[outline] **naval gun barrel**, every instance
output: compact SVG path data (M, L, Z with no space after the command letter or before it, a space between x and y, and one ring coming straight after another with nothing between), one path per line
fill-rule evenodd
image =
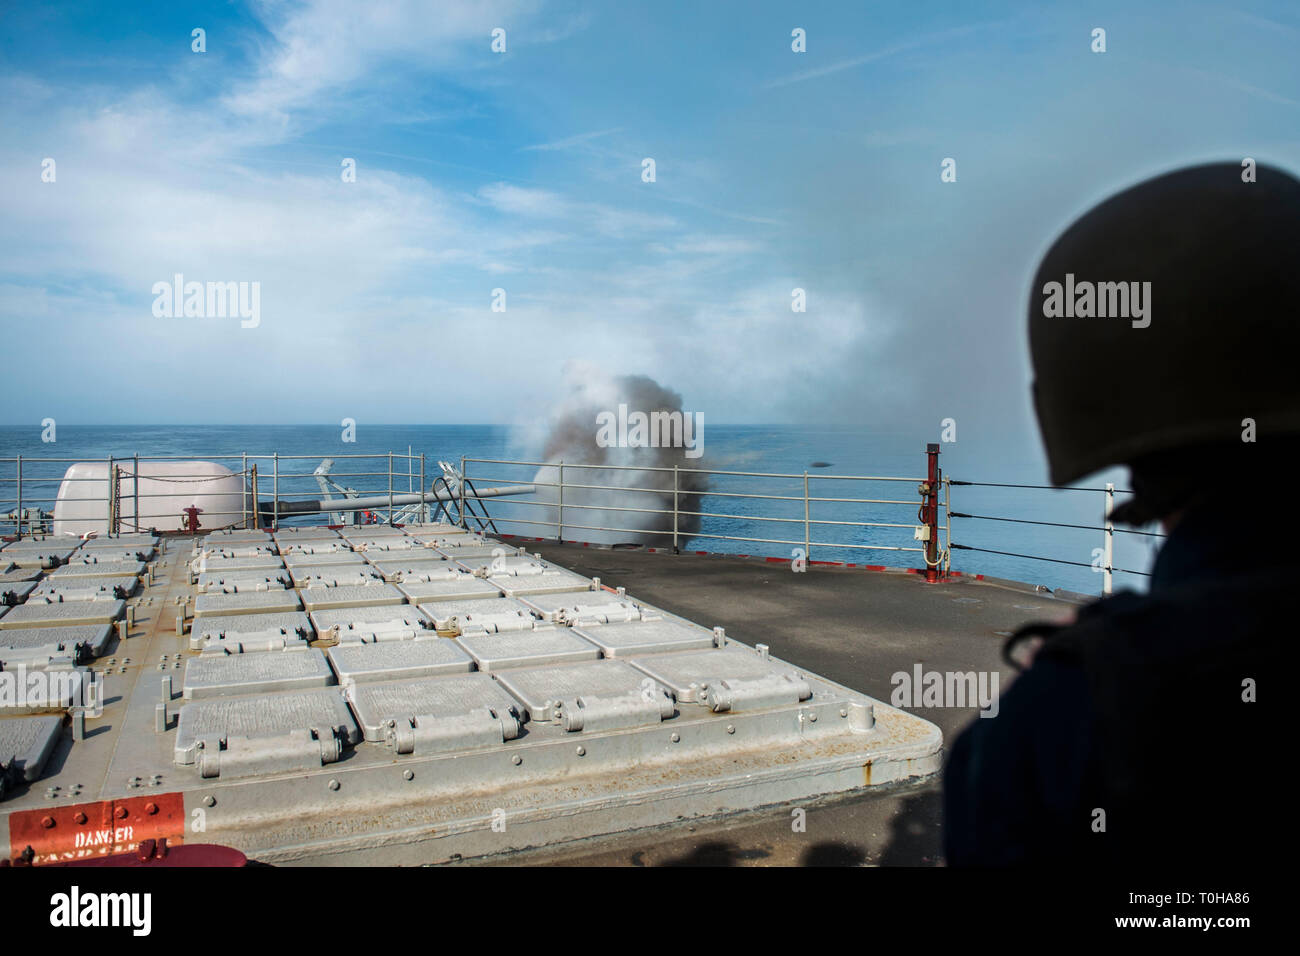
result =
M332 512L343 512L363 510L374 510L432 502L460 501L460 495L444 490L431 491L422 493L385 494L354 498L335 498L292 501L280 500L273 510L281 517ZM467 500L534 493L536 487L530 483L477 489L464 495ZM271 504L261 501L257 509L264 514L270 514L273 509Z

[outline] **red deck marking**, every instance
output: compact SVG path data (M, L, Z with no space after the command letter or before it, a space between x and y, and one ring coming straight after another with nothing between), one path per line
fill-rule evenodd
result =
M169 842L166 852L159 856L156 848L151 856L146 856L141 852L94 857L51 864L56 866L109 868L118 867L241 867L247 866L247 858L245 854L233 848L212 844L194 844L172 847Z
M171 847L184 843L186 818L182 793L172 792L82 804L13 812L9 818L10 860L17 859L29 845L37 854L32 862L37 865L131 852L144 840L166 838Z

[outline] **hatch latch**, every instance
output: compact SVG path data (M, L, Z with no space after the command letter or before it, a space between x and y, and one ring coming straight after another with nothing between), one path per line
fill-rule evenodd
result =
M198 741L197 765L202 778L229 778L290 771L317 769L340 758L344 746L332 728L313 728L287 731L283 734L259 736L229 735L224 739L213 737Z

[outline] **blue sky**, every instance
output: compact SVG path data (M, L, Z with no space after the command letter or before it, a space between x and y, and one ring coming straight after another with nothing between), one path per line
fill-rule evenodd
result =
M7 350L0 423L277 422L397 421L522 423L559 401L575 376L647 373L715 422L811 422L934 435L945 416L973 435L1035 455L1024 330L1028 283L1039 255L1069 220L1109 193L1149 175L1196 161L1245 157L1300 169L1300 12L1293 3L1193 4L555 3L544 0L405 2L6 5L2 13L0 318ZM152 285L179 272L192 280L261 282L261 325L242 330L236 320L154 318ZM792 288L807 289L808 312L791 313ZM957 183L939 182L944 157L957 159ZM1090 52L1092 28L1107 30L1107 53ZM192 28L206 29L207 53L191 53ZM40 182L43 158L57 160L57 182ZM791 51L792 28L807 30L807 53ZM341 182L342 158L357 160L357 182ZM506 29L507 53L490 51L493 28ZM642 158L656 159L657 182L641 182ZM496 287L507 290L507 312L489 310Z

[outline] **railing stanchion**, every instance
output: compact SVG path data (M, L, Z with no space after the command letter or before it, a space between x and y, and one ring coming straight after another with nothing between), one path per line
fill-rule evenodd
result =
M564 464L562 460L558 463L559 473L558 507L557 522L557 543L563 543L563 520L564 498Z
M810 550L811 544L810 537L810 506L808 476L806 469L803 474L804 521L804 557L805 561L811 560Z
M16 520L18 537L22 538L23 520L22 493L22 456L18 455L16 459L17 502Z
M1103 594L1108 595L1112 593L1112 571L1113 537L1114 528L1111 517L1114 507L1114 483L1108 482L1105 487L1104 526L1104 557L1103 580Z
M107 536L113 536L115 529L116 481L113 455L109 454L107 461L107 498L106 502L107 520Z
M419 506L420 524L428 523L428 505L424 498L426 492L425 477L425 453L421 453L421 460L420 478L421 496L421 501Z
M249 511L254 531L260 527L258 511L257 474L257 466L255 464L251 466L251 488L252 496L251 507Z
M674 464L673 469L674 478L673 495L673 554L680 554L679 546L678 529L679 524L678 505L679 475L679 470L678 465Z
M944 567L943 572L945 578L949 577L951 570L950 564L951 542L951 505L950 499L951 483L947 476L943 477L944 495L945 525L945 543L943 557Z
M465 487L467 479L466 466L466 457L462 455L461 462L461 466L460 479L458 483L459 499L459 520L462 528L467 527L465 512Z
M273 512L272 531L278 531L278 483L279 479L278 458L278 452L273 452Z
M241 453L241 475L245 480L245 488L249 487L248 476L249 478L249 469L247 459L247 452ZM243 502L242 523L244 528L248 529L249 522L248 493L243 496Z
M140 473L139 464L139 455L137 451L134 456L133 463L133 519L134 531L138 533L141 529L140 516L139 493L139 477Z

